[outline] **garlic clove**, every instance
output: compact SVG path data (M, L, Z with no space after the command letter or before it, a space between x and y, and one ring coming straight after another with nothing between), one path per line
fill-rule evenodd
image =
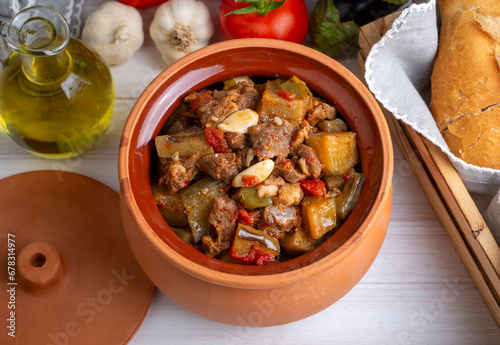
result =
M253 165L236 175L232 182L232 187L244 187L253 186L258 184L265 180L272 172L274 168L274 162L270 159L266 159Z
M225 132L234 132L243 134L248 132L248 128L249 128L258 124L259 118L258 113L250 109L245 109L243 110L239 110L232 114L217 126L219 129Z

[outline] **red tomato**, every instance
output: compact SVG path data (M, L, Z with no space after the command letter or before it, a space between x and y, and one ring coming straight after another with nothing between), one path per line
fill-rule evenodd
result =
M231 258L242 261L247 264L256 265L264 265L272 262L276 259L272 254L268 253L261 249L252 245L250 250L247 254L243 254L239 253L232 249L230 250L229 254Z
M244 209L242 209L237 211L238 217L238 222L247 225L253 225L257 223L260 219L260 212L258 211L253 211L249 212Z
M208 90L206 90L199 94L199 96L194 99L191 103L190 106L192 110L196 112L198 109L200 105L207 103L215 99L214 98L211 94L210 94Z
M229 152L229 147L225 138L224 133L223 131L216 128L211 127L207 127L204 131L206 137L209 144L213 148L216 153L225 153Z
M308 180L307 179L299 182L300 187L302 188L305 193L311 195L320 197L324 197L325 196L327 191L325 183L321 180L320 179Z
M259 178L256 176L250 175L252 176L248 176L244 175L246 176L242 176L242 182L244 187L247 187L257 185L259 182Z
M120 2L126 5L132 6L136 8L144 8L156 6L169 0L117 0Z
M286 90L278 90L277 92L278 96L285 99L289 101L291 101L295 99L295 94L292 93Z
M302 43L306 37L308 31L309 19L306 5L304 0L285 0L283 5L276 9L269 11L266 15L261 15L255 12L242 14L227 14L233 11L250 6L258 7L267 5L270 2L281 2L277 0L254 0L246 2L242 2L239 0L223 0L219 12L219 24L222 34L226 39L245 38L268 38L284 40L298 43Z

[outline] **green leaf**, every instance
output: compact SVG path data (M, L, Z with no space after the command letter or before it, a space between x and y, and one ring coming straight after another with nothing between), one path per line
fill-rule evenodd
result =
M225 14L225 16L232 14L241 14L256 13L262 16L266 16L269 12L279 8L284 4L285 0L280 1L264 0L233 0L236 2L249 3L249 6L235 10Z
M352 21L348 22L340 23L339 13L332 0L319 0L316 5L311 15L309 31L312 41L312 47L332 57L348 56L356 52L359 48L358 42L359 30L359 26Z

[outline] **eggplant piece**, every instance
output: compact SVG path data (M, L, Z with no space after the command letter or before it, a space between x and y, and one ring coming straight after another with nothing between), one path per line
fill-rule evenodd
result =
M172 227L171 228L176 234L178 236L186 243L190 244L193 243L193 236L191 231L182 228Z
M342 189L345 183L345 181L342 175L334 174L327 174L329 175L324 175L321 179L324 181L326 188L330 191L334 189L335 188Z
M196 153L200 153L200 156L203 156L214 153L213 149L208 142L203 129L199 128L195 128L193 129L189 129L182 132L158 136L155 139L155 144L159 158L171 158L175 152L179 152L179 157L189 157Z
M355 172L354 168L350 168L343 174L332 174L324 175L322 178L326 186L329 191L333 190L335 188L342 190L345 184L346 180L345 176L349 177L353 175Z
M312 239L318 239L328 232L336 227L337 223L337 218L336 199L332 197L327 197L305 196L302 202L302 216L304 228Z
M352 20L361 26L369 23L387 15L397 10L403 6L400 4L395 4L382 0L335 0L334 3L338 10L341 22L350 21ZM407 0L401 0L402 4Z
M193 236L194 243L196 244L200 243L203 236L210 234L210 227L208 219L214 203L214 197L225 195L224 191L225 183L216 180L210 177L205 177L180 192L187 215L187 219Z
M160 212L160 213L169 226L179 227L183 227L188 225L187 219L184 210L184 205L181 196L177 194L172 195L168 194L167 187L164 185L153 184L151 187L155 203Z
M280 245L277 239L261 231L240 223L237 229L231 246L230 253L230 258L249 264L255 264L260 265L272 262L276 256L280 254Z
M317 124L317 128L322 131L331 132L344 132L348 131L348 127L346 123L342 120L338 118L331 120L325 120Z
M359 155L356 138L356 133L352 132L322 132L312 134L306 139L306 143L314 149L317 154L319 159L324 166L323 171L324 174L342 174L359 162Z
M337 216L340 220L344 220L354 207L358 200L365 180L365 175L361 173L353 173L350 179L346 181L342 193L338 196L336 205L337 209Z
M298 227L293 231L286 233L284 237L279 241L281 249L289 255L295 257L306 253L314 249L321 242L318 240L312 239L307 232L302 227Z

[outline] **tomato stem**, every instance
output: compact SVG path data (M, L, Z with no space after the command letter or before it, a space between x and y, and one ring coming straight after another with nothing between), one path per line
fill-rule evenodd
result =
M225 14L225 16L232 14L241 14L256 13L259 15L263 16L267 15L270 11L277 9L282 6L285 2L285 0L278 1L270 0L233 0L236 2L249 3L249 6L232 11Z

